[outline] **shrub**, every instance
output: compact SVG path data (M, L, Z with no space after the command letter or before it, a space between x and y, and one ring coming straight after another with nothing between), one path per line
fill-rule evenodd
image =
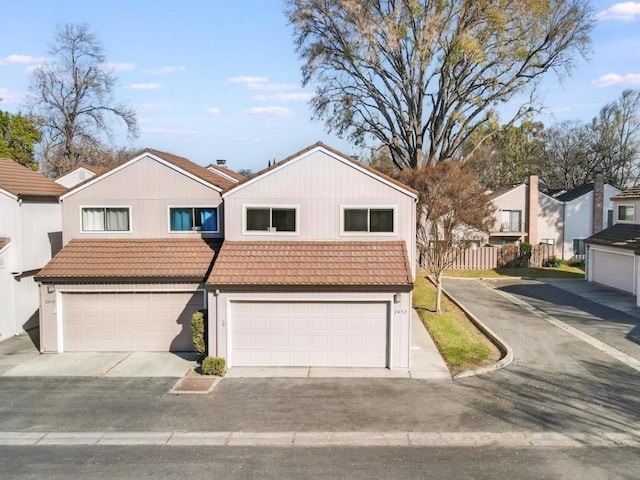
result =
M518 263L519 251L519 247L514 244L506 244L501 247L500 251L499 262L499 266L507 268L510 267L516 267Z
M220 357L206 357L202 362L201 369L202 373L206 375L214 375L222 377L226 371L226 362L224 358Z
M207 350L206 340L207 336L207 310L203 309L193 314L191 320L191 331L194 347L197 353L204 355Z
M583 259L573 259L575 260L570 260L567 262L566 262L568 266L573 267L581 268L584 269L585 267L585 260Z
M522 242L520 245L520 254L521 256L530 257L533 249L532 244L531 244L527 242Z
M562 266L563 261L555 256L551 256L543 263L543 267L548 267L557 268Z

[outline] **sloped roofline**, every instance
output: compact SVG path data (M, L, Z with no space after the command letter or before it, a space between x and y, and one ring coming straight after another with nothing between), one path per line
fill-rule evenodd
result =
M391 177L368 166L337 150L327 146L321 142L317 142L278 162L275 165L262 170L252 177L241 181L237 184L225 190L222 194L223 198L240 190L247 186L288 166L319 151L323 152L335 159L354 168L371 177L379 180L389 186L413 198L417 199L418 195L416 190L396 180Z
M131 159L101 174L96 175L84 182L72 188L66 193L59 198L63 200L72 195L122 170L146 157L151 158L156 161L214 190L221 193L223 189L189 172L156 154L145 149L143 152ZM201 168L206 170L205 166Z
M521 187L529 188L530 187L527 183L523 182L514 186L503 192L494 197L489 196L491 202L492 202L505 195ZM565 202L563 202L543 192L538 190L538 195L546 196L547 198L561 204Z

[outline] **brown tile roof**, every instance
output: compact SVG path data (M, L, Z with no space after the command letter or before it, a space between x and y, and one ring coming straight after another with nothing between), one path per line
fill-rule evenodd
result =
M145 148L143 152L148 152L159 157L168 162L186 171L199 178L224 190L237 184L232 181L211 171L206 168L191 161L185 158L165 152L149 148Z
M219 249L220 243L212 242L199 238L195 239L73 239L39 272L36 278L40 281L80 281L117 279L121 281L128 280L132 281L152 278L157 279L203 281L208 273L215 254Z
M206 168L211 169L218 170L227 175L237 180L238 181L242 181L246 179L247 178L243 175L227 167L215 164L211 164Z
M299 286L395 286L412 285L412 275L404 241L351 241L326 242L316 241L225 241L217 258L206 284L222 286L261 286L276 285Z
M640 225L636 224L618 223L586 239L586 243L600 245L615 247L632 250L637 250L640 246Z
M0 250L1 250L11 243L11 242L10 238L6 237L0 237Z
M640 197L640 186L635 186L630 188L623 191L617 195L611 198L614 200L627 199L639 199Z
M341 157L362 168L378 176L395 185L416 195L418 192L414 189L395 179L367 165L356 160L350 156L328 146L318 141L317 143L309 146L269 167L265 168L249 178L245 178L237 184L233 184L231 188L227 188L225 192L231 190L272 170L318 147L321 147L336 155Z
M10 159L0 157L0 188L16 196L23 197L56 197L67 191L67 189L41 174L30 169Z

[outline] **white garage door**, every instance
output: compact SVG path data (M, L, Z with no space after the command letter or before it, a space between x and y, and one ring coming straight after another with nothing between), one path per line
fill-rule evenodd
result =
M190 320L193 313L203 307L203 292L137 292L135 293L62 293L63 315L63 349L68 352L91 351L194 351L190 330Z
M233 302L231 309L231 361L233 366L315 366L348 367L387 367L388 316L386 303L254 302Z
M634 268L635 257L632 255L624 255L615 253L596 250L592 250L592 280L598 283L616 288L633 294Z

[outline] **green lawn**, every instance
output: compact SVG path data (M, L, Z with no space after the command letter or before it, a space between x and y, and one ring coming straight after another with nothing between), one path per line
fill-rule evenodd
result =
M545 278L584 278L585 272L582 268L563 265L558 268L502 268L487 270L447 270L443 276L470 278L491 278L514 277Z
M424 273L419 273L414 284L413 304L441 353L450 370L454 374L467 370L494 363L500 358L500 354L496 347L474 326L463 312L443 295L442 314L435 314L435 287L426 279Z

